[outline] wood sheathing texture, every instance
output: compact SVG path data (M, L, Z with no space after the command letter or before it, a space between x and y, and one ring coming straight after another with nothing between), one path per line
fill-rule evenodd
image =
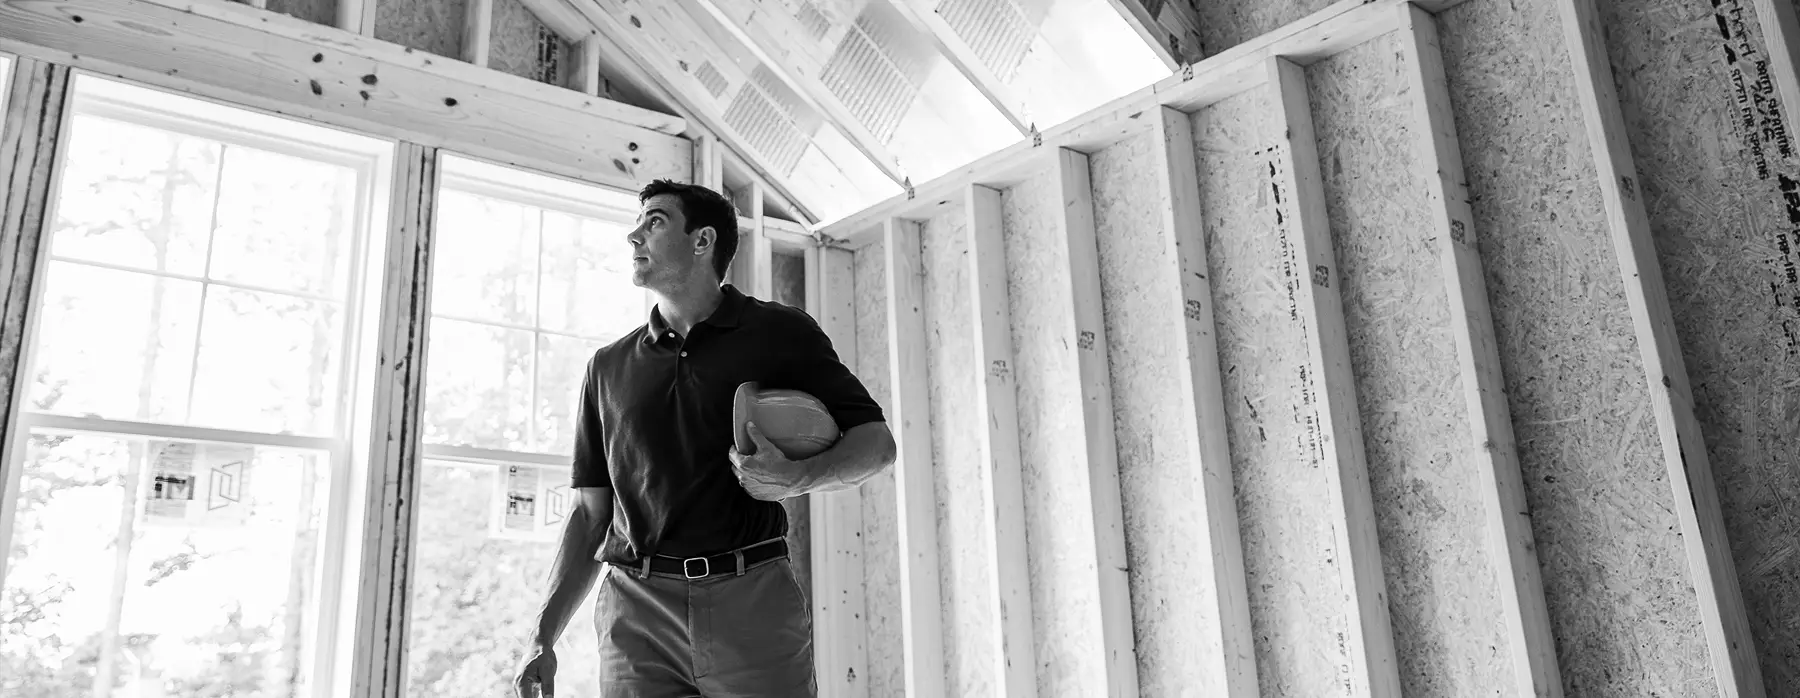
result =
M983 419L975 410L976 371L969 292L966 224L960 210L925 221L921 227L924 270L925 319L930 371L928 396L935 475L946 690L949 695L990 695L995 692L998 651L995 614L988 591L995 556L983 522L990 513L982 495L985 464L981 458L976 429Z
M1421 126L1411 123L1413 99L1399 61L1395 35L1389 34L1311 66L1307 72L1334 249L1341 274L1341 292L1403 692L1410 696L1474 696L1510 682L1503 627L1495 575L1485 537L1485 512L1473 453L1438 241L1434 240L1424 177L1434 173L1417 157Z
M1224 0L1192 3L1200 21L1200 32L1207 55L1214 55L1291 23L1334 4L1338 0ZM1187 0L1169 0L1177 3Z
M1471 201L1550 616L1565 690L1569 696L1710 696L1713 681L1686 559L1615 254L1611 246L1557 11L1550 0L1466 2L1439 15L1450 93L1470 187Z
M466 0L365 0L375 2L374 38L441 56L461 59Z
M266 9L275 12L285 14L318 24L329 26L335 22L337 6L336 0L267 0Z
M782 501L788 520L787 540L790 547L790 562L800 587L810 600L812 590L810 565L812 561L810 553L811 533L810 498L801 497ZM770 300L805 310L805 266L803 257L776 251L771 257L771 271L773 296Z
M1628 133L1694 395L1769 696L1800 696L1800 551L1800 407L1800 279L1792 275L1800 261L1800 156L1783 120L1797 105L1781 104L1769 78L1769 56L1750 0L1669 3L1665 0L1615 0L1599 4Z
M1055 175L1056 160L1046 156L1041 173L1001 193L1006 274L1005 287L1013 341L1022 482L1024 487L1026 536L1036 670L1040 697L1106 695L1098 600L1094 592L1095 541L1091 525L1086 444L1073 331L1068 247L1058 220L1064 204Z
M863 557L867 630L867 678L870 696L895 696L904 694L899 552L894 472L891 468L861 485L864 551ZM874 399L888 411L891 407L885 278L885 246L879 241L855 252L855 296L858 376ZM885 417L897 429L899 416L887 411Z
M568 76L574 69L571 52L566 42L557 37L518 0L494 0L489 68L540 82L562 85L568 84ZM549 37L546 44L543 37Z
M1176 265L1165 241L1157 176L1150 169L1151 148L1161 146L1149 132L1092 154L1090 164L1110 368L1115 432L1123 502L1140 690L1145 698L1180 697L1206 682L1192 653L1216 646L1192 620L1207 615L1207 604L1194 593L1194 581L1205 574L1192 542L1206 539L1205 525L1192 504L1200 495L1199 464L1190 457L1184 436L1197 428L1183 412L1185 384L1171 378L1190 369L1178 342L1185 341L1187 331L1170 289L1156 284L1162 277L1149 271Z
M1266 132L1274 106L1266 89L1247 92L1195 113L1193 121L1226 412L1261 695L1318 698L1348 695L1350 657L1346 648L1349 590L1342 588L1333 524L1325 515L1330 499L1322 463L1307 443L1309 433L1302 419L1312 413L1303 403L1301 371L1309 362L1302 322L1292 314L1282 263L1288 254L1278 224L1271 178L1274 134Z

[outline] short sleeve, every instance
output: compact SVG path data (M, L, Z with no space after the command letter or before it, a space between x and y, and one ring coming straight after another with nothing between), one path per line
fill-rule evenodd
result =
M786 381L791 387L812 395L824 404L843 432L866 423L886 421L882 408L870 395L861 381L840 360L828 336L811 316L795 311L799 318L793 330L793 359Z
M601 409L601 398L596 371L598 352L588 362L580 394L580 403L576 412L575 443L573 458L572 488L595 487L610 488L612 484L605 451L607 439L604 431Z

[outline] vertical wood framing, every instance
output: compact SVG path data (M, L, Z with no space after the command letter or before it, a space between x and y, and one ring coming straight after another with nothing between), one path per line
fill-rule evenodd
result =
M1108 697L1123 698L1139 695L1124 523L1108 357L1108 346L1103 315L1100 270L1088 156L1072 149L1058 148L1055 165L1061 211L1056 220L1061 236L1071 301L1066 320L1067 336L1076 340L1069 348L1074 353L1082 413L1088 507L1087 515L1094 538L1095 565L1092 591L1098 602L1103 667Z
M575 75L574 89L590 96L606 96L607 90L600 69L602 49L600 35L591 32L581 38L577 47L578 51L577 71Z
M1308 345L1309 363L1303 370L1304 401L1315 409L1317 448L1323 461L1320 469L1328 479L1331 496L1324 514L1333 520L1342 588L1349 603L1346 613L1352 695L1384 698L1400 694L1396 649L1390 627L1383 572L1340 291L1341 278L1335 261L1304 68L1286 58L1274 57L1267 60L1267 84L1273 91L1276 108L1274 133L1286 135L1276 143L1285 167L1278 167L1275 181L1277 204L1285 221L1281 232L1293 245L1291 277Z
M1660 268L1648 215L1640 198L1640 186L1594 0L1559 0L1558 7L1604 204L1652 404L1675 509L1701 616L1702 625L1721 695L1732 698L1764 696L1765 690L1703 437L1693 409L1691 388Z
M1514 674L1513 695L1561 698L1562 686L1501 369L1500 360L1477 243L1464 166L1454 123L1435 18L1423 9L1407 3L1398 8L1400 55L1413 100L1413 125L1421 136L1415 144L1417 160L1436 174L1425 178L1435 239L1441 256L1453 334L1469 420L1471 442L1466 445L1481 477L1474 483L1485 506L1485 527L1508 644L1505 649Z
M1800 109L1800 20L1797 16L1797 9L1791 0L1751 0L1760 24L1777 94L1783 109L1784 124L1789 135L1800 134L1800 114L1796 114L1796 109Z
M434 243L433 216L438 179L438 149L402 141L396 150L384 269L375 351L377 355L367 431L364 459L366 465L358 585L349 694L361 698L399 698L403 693L413 535L417 514L417 479L427 338L429 327L431 266Z
M373 36L377 0L338 0L336 10L336 27L345 31L366 36Z
M986 594L995 621L990 631L999 650L993 672L998 695L1031 698L1037 695L1030 582L1025 533L1024 491L1019 438L1014 360L999 191L974 183L965 189L967 224L970 292L976 367L984 379L976 385L974 414L987 415L982 427L976 429L980 459L979 477L984 503L983 527L991 545L993 567Z
M493 10L493 0L466 0L463 32L462 57L464 61L479 67L487 67L491 51L491 45Z
M723 173L724 163L722 145L716 135L698 135L693 140L693 181L724 196Z
M866 605L864 583L862 497L859 488L810 495L815 664L821 698L869 698L868 677ZM841 361L854 372L857 368L854 256L849 250L816 247L807 249L807 305L829 337Z
M1152 124L1156 136L1151 155L1162 205L1162 235L1174 266L1153 271L1166 289L1171 311L1186 318L1182 333L1176 340L1186 366L1173 378L1183 383L1182 419L1195 425L1184 437L1189 462L1199 464L1199 492L1192 498L1205 531L1195 552L1203 574L1195 589L1212 612L1199 619L1208 642L1193 659L1204 667L1200 674L1215 682L1197 687L1198 694L1234 698L1256 698L1259 690L1254 657L1254 640L1249 606L1220 369L1194 141L1189 114L1163 106Z
M907 698L943 698L945 688L937 518L931 443L928 383L929 362L924 315L924 276L921 235L917 223L891 218L884 223L887 312L892 423L896 424L897 461L895 466L900 563L901 618L903 641L903 676Z
M744 242L750 243L747 249L749 263L746 268L750 275L748 292L758 298L773 299L773 249L766 231L763 189L762 183L753 180L750 187L750 217L752 221L752 231L740 231L740 253L745 252Z
M57 188L61 144L67 131L71 73L67 67L29 59L15 59L9 84L2 85L8 92L0 128L0 271L5 274L0 286L0 514L0 550L10 543L27 436L21 432L20 416L29 382L30 347L47 265L47 219ZM0 581L5 580L9 556L0 551Z

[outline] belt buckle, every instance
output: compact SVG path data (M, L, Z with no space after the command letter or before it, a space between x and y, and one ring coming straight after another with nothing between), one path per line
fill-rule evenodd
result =
M682 560L683 573L688 580L692 580L710 576L710 560L705 557L695 557ZM693 565L697 560L700 564L703 571L698 574L693 573Z

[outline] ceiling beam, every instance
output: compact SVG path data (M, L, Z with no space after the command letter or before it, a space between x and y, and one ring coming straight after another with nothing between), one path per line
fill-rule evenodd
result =
M899 161L862 121L856 118L838 96L827 88L816 73L809 74L790 63L775 59L764 47L786 41L804 41L804 38L773 36L765 24L746 17L735 17L727 13L721 2L740 2L740 0L679 0L678 4L689 10L689 14L703 14L712 18L795 93L811 108L828 116L835 125L843 131L857 148L897 185L905 186L909 180Z
M1151 47L1169 69L1179 71L1183 65L1195 63L1205 57L1199 28L1201 24L1198 16L1187 2L1158 2L1159 12L1153 15L1146 6L1145 0L1107 0L1127 22Z
M605 39L604 43L620 48L628 59L648 74L643 87L661 92L682 106L691 122L697 122L702 129L735 144L747 144L749 140L725 121L723 111L688 70L679 65L678 58L645 43L639 26L627 26L627 21L641 26L642 18L625 10L619 0L572 0L570 5ZM757 177L770 186L795 208L800 215L815 221L820 219L795 193L795 189L785 176L779 174L754 152L745 152L741 160Z
M936 12L934 0L888 0L918 30L931 37L937 50L958 69L989 102L993 104L1022 135L1029 135L1033 125L1027 118L1024 100L999 80L974 51Z

